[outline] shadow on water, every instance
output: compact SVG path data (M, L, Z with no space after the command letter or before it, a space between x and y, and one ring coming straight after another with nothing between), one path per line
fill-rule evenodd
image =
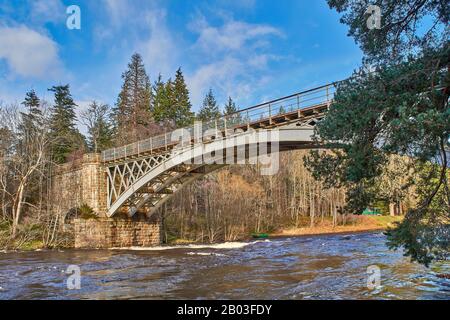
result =
M284 238L246 243L235 243L207 246L190 246L141 250L85 250L45 251L26 253L0 253L0 299L7 299L221 299L450 299L450 280L438 276L450 273L450 266L448 262L437 263L428 268L412 263L399 252L389 251L385 245L385 237L381 232L347 235L332 235ZM81 290L68 290L66 269L69 265L78 265L81 270ZM367 288L367 266L377 265L381 272L381 286L373 290Z

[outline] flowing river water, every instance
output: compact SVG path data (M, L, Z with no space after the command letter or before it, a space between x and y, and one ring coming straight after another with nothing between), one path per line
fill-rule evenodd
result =
M450 273L450 263L437 263L428 268L411 262L399 252L389 251L385 244L385 236L379 232L345 235L327 235L303 237L280 238L262 241L227 243L217 245L168 247L128 250L74 250L0 253L0 299L6 299L450 299L450 280L439 276ZM77 290L67 290L67 269L70 264L79 266L81 273L81 288ZM373 265L380 267L380 287L372 290L367 289L367 268Z

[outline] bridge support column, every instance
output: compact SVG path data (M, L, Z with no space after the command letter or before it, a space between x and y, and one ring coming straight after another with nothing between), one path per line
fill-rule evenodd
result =
M139 247L149 247L161 244L161 225L159 217L156 214L149 219L143 214L136 214L131 218L123 216L113 218L83 219L75 219L74 223L75 235L75 248L116 248Z
M80 175L81 175L82 196L81 196L83 203L91 207L96 214L100 217L106 217L107 207L107 201L106 203L107 196L106 173L105 169L101 162L101 154L84 154Z
M160 220L157 214L148 219L144 212L137 213L131 218L125 215L112 218L107 218L107 188L106 169L102 164L100 154L85 154L81 160L59 166L54 174L52 182L53 189L52 191L53 199L52 209L55 215L60 215L64 223L63 229L73 234L75 248L105 248L138 246L143 247L159 245L161 241L160 234ZM88 205L96 215L86 219L76 217L77 209L83 205Z
M74 220L74 235L76 248L105 248L146 247L158 245L161 243L160 234L160 220L157 214L148 219L144 213L137 213L131 218L125 215L107 218L107 187L106 170L101 161L100 154L86 154L83 158L81 167L79 172L81 182L81 204L85 204L92 208L98 218L86 219L79 218Z

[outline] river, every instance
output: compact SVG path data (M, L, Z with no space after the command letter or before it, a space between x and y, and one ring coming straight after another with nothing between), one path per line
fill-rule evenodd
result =
M0 253L0 299L7 299L450 299L450 280L441 278L438 274L450 274L450 263L437 263L428 268L411 262L399 252L389 251L385 245L385 236L379 232L356 234L282 238L259 241L228 243L216 245L173 247L127 250L72 250ZM80 289L67 290L67 269L70 264L79 266L81 274ZM380 271L380 286L370 291L367 287L367 267L377 265Z

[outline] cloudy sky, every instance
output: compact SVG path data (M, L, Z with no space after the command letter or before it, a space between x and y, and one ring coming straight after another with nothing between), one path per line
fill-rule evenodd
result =
M0 0L0 100L7 103L22 101L25 92L33 87L41 97L51 100L51 94L46 90L53 85L69 83L75 99L82 109L92 100L114 104L121 85L121 76L132 54L137 51L142 55L152 83L160 72L165 80L173 75L179 66L184 71L195 110L197 110L207 90L211 87L222 104L228 96L234 97L240 108L347 77L361 61L361 53L352 38L347 37L347 28L339 23L339 16L327 6L325 0L211 0L207 1L157 0L80 0ZM81 30L70 30L66 27L67 7L74 4L81 8Z

